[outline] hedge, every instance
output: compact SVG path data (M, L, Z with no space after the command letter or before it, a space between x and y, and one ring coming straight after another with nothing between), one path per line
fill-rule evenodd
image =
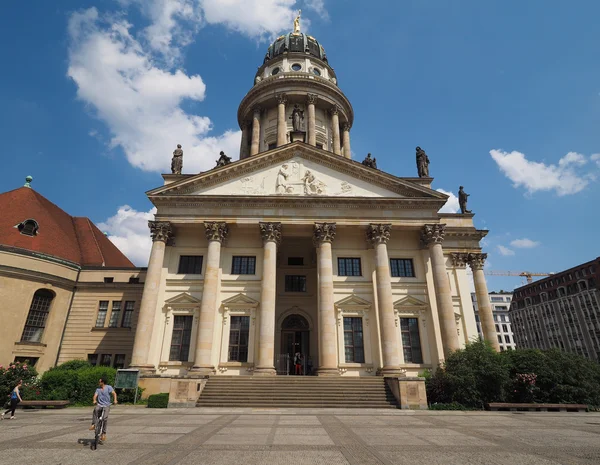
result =
M437 369L435 373L426 376L427 397L430 403L442 404L436 408L441 408L445 404L457 404L470 408L483 408L486 403L493 402L579 403L594 406L600 406L600 364L575 354L555 350L519 349L497 353L484 340L468 344L464 349L455 351L447 357L446 362Z
M160 393L158 394L153 394L148 397L148 408L168 408L169 393Z
M48 400L69 400L72 404L88 405L92 405L92 400L100 378L104 378L108 384L113 385L116 373L116 369L102 366L96 367L90 365L86 366L78 361L72 361L46 371L42 376L40 384L43 399Z

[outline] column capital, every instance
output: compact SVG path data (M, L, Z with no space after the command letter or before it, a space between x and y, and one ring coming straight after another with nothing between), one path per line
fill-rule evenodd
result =
M307 96L307 104L312 105L316 104L316 103L318 99L318 95L316 94L308 93Z
M350 123L349 122L345 122L343 123L342 124L342 130L345 131L350 131L351 127L352 127Z
M390 224L369 224L367 231L367 240L370 244L374 245L384 243L382 244L386 244L390 238L392 225Z
M334 240L336 233L336 223L315 223L314 228L313 239L316 244L319 244L325 242L331 242Z
M463 269L467 267L466 266L468 262L468 258L469 254L467 253L452 253L450 254L454 269L455 268L459 268Z
M224 222L204 222L205 232L208 241L217 241L222 243L228 236L228 225Z
M284 93L280 93L282 94L277 94L276 97L278 103L281 104L285 105L287 102L287 95Z
M264 242L275 242L279 246L281 242L282 236L281 232L282 230L282 224L279 222L259 222L259 226L261 235Z
M252 108L252 110L254 115L260 115L261 111L262 113L262 108L260 106L256 106Z
M150 229L151 236L153 242L160 241L167 243L173 238L173 233L172 224L169 222L152 221L148 221L148 226Z
M427 246L431 246L437 244L442 244L445 234L446 224L425 224L421 231L421 242Z
M487 258L487 253L471 253L469 254L468 255L468 263L473 271L481 269L483 269L485 261Z
M340 112L341 108L339 105L335 104L333 104L329 111L332 115L336 115Z

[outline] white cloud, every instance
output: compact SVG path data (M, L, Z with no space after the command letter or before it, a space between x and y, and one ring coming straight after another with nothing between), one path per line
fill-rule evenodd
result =
M591 160L595 162L598 166L599 168L600 166L600 153L595 153L597 154L592 154L590 157Z
M439 213L457 213L459 210L459 204L458 197L451 192L440 189L435 189L439 192L449 196L449 198L442 208L439 211Z
M539 243L541 242L531 240L527 238L522 238L524 239L518 239L514 240L510 243L513 247L520 248L532 248L536 247L541 244Z
M530 194L539 191L554 191L560 196L574 194L581 191L595 178L592 174L584 173L581 167L587 163L585 156L575 152L570 152L560 159L558 165L548 164L527 160L524 154L516 151L508 153L501 150L491 150L490 154L501 170L513 183L514 187L525 187Z
M514 256L515 254L516 253L512 250L504 246L500 245L498 245L497 248L500 254L504 256Z
M328 19L329 17L328 13L325 8L324 1L325 0L304 0L307 9L314 11L320 16L324 19Z
M152 244L150 233L148 226L148 221L153 219L156 212L156 207L147 212L140 212L126 205L120 207L115 215L109 218L104 222L97 225L100 230L107 233L110 240L133 262L138 266L147 266L149 256Z

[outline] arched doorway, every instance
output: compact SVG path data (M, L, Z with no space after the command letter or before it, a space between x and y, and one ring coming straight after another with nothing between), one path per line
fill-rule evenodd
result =
M310 334L310 327L308 322L305 317L299 314L291 314L284 319L281 326L281 354L288 355L290 361L289 366L289 375L295 374L294 360L294 356L298 351L303 357L303 364L302 374L307 374L307 363L310 352L309 348Z

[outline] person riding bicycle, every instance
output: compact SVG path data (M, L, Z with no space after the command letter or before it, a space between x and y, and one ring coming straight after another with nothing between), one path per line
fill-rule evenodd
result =
M110 395L113 394L113 403L117 405L117 395L112 386L106 384L106 380L103 378L99 378L99 388L97 388L93 397L93 403L96 405L93 412L92 426L88 429L93 430L100 416L103 418L102 433L100 438L101 442L106 440L107 423L111 404Z

